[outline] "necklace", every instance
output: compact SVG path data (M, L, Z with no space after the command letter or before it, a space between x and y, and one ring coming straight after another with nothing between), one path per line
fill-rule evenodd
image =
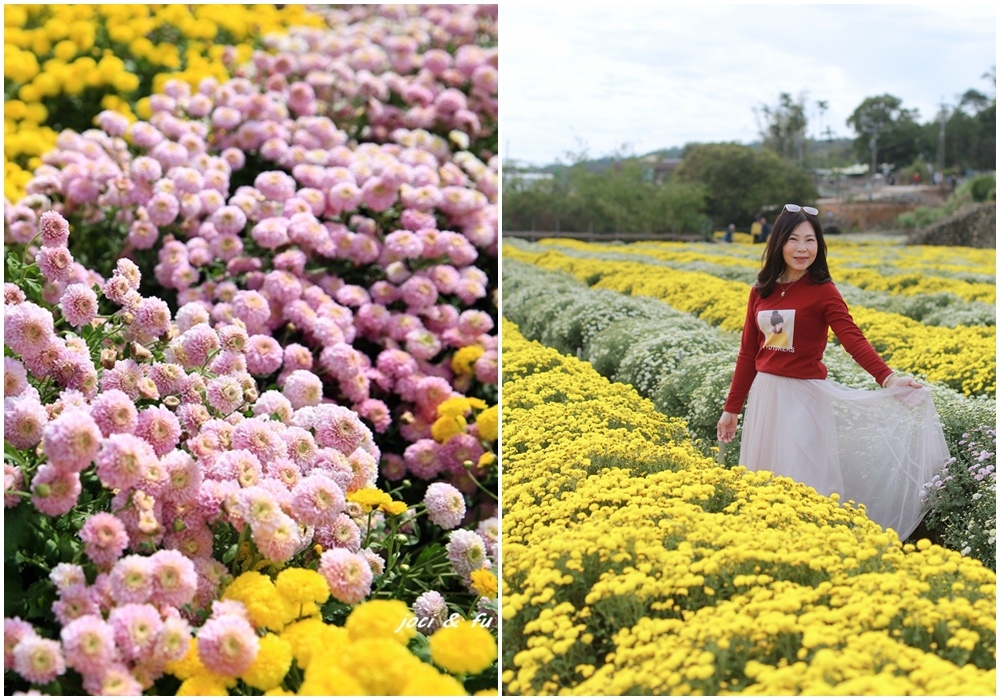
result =
M780 296L785 297L787 290L797 282L801 277L801 276L790 283L786 286L782 285L780 277L776 280L777 283L782 289Z

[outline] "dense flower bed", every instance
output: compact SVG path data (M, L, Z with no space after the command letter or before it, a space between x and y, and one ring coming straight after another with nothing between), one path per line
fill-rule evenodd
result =
M974 561L925 541L904 545L869 521L860 510L768 473L720 468L686 442L682 424L657 412L630 388L604 380L586 363L524 339L516 326L503 322L504 447L503 492L503 678L506 693L609 695L642 694L989 694L995 691L995 574Z
M740 435L720 455L715 428L733 371L739 334L724 330L648 297L635 297L604 289L591 288L567 273L539 268L507 257L503 270L504 316L518 324L524 336L589 362L600 374L612 380L631 385L642 396L651 399L659 412L685 420L693 442L703 453L730 467L738 464ZM923 489L930 510L923 527L912 538L928 537L995 568L995 437L996 401L983 397L967 397L947 387L931 384L930 388L954 462ZM831 379L848 386L876 389L872 379L838 346L828 346L824 359Z
M893 367L957 389L968 395L996 395L996 326L958 326L951 328L928 326L897 314L853 305L852 316L876 349ZM531 252L509 245L505 255L552 269L564 269L596 286L638 295L652 296L728 330L741 330L744 319L748 285L719 278L706 273L672 269L636 262L589 259L570 256L555 251Z
M831 244L829 259L839 289L849 305L866 307L899 314L928 325L954 327L960 325L995 326L997 313L995 302L979 301L979 297L995 299L995 260L980 249L890 245L861 242L847 243L838 239ZM759 271L761 246L743 245L684 244L647 241L612 247L604 244L592 244L572 239L544 239L535 244L517 243L512 238L511 243L540 250L551 249L570 254L601 259L629 260L691 271L701 271L719 278L753 284ZM872 265L874 257L881 261Z
M134 122L136 113L148 118L149 94L160 91L168 78L182 79L193 86L210 76L222 81L229 78L231 68L249 59L260 37L298 25L323 26L321 18L299 5L94 5L39 5L5 5L4 12L4 197L13 200L21 197L41 156L54 148L59 131L67 127L81 131L93 126L93 118L104 109L115 110Z
M5 204L5 680L9 688L64 694L158 693L448 694L497 689L497 331L496 6L324 8L321 27L289 27L226 79L168 80L149 99L146 120L104 110L89 131L63 131L27 182L25 198Z

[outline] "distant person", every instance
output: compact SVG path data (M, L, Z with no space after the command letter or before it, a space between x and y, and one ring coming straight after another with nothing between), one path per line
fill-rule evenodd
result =
M730 224L727 228L723 238L724 241L728 243L732 243L734 238L735 228L735 224Z
M767 222L766 217L762 216L760 220L761 228L761 242L766 243L770 234L772 228L771 225Z
M762 241L762 228L761 224L759 220L755 220L751 226L750 230L750 234L752 238L753 243L757 243Z
M912 182L915 186L916 185L920 184L921 178L919 171L914 171L912 178Z

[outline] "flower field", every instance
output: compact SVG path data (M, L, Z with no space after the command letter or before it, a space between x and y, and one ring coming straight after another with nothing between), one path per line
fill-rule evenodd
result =
M498 687L498 522L497 6L278 6L5 6L4 622L5 690L60 695L171 695L496 694Z
M893 368L942 378L928 381L954 459L924 490L930 512L913 539L904 544L866 519L863 509L827 499L789 480L737 468L738 438L720 455L714 433L735 361L748 288L759 264L760 246L696 244L597 245L561 240L530 244L514 239L504 244L504 327L503 612L503 680L509 693L840 694L992 694L995 686L995 366L992 346L987 358L946 346L934 359L906 344L928 342L934 330L967 333L966 339L994 337L995 307L972 289L992 275L993 261L972 250L880 247L882 280L842 282L839 272L874 256L873 248L831 242L831 271L860 324L863 317L910 331L906 337L879 336ZM824 359L832 379L847 385L875 389L873 381L838 345L831 344ZM924 270L912 287L936 275L953 281L905 294L890 282L893 260L905 270ZM982 610L979 623L941 611L943 624L932 623L938 605ZM981 652L949 655L974 636ZM961 382L947 381L947 363L963 374ZM924 361L915 369L900 358Z
M681 420L663 415L631 387L606 381L587 363L525 339L515 325L503 321L504 448L503 677L505 693L605 695L644 694L874 694L993 695L995 691L995 574L978 561L924 540L906 545L868 520L861 509L826 498L785 478L719 466L692 446Z

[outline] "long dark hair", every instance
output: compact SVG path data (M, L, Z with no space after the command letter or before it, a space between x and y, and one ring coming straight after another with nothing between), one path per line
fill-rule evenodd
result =
M762 265L755 288L762 298L766 298L773 292L778 279L786 269L782 249L792 233L802 222L807 221L813 228L817 241L817 256L807 271L814 283L823 283L831 280L827 262L827 248L818 216L809 214L802 210L794 212L783 209L777 218L768 237L766 247L762 257Z

